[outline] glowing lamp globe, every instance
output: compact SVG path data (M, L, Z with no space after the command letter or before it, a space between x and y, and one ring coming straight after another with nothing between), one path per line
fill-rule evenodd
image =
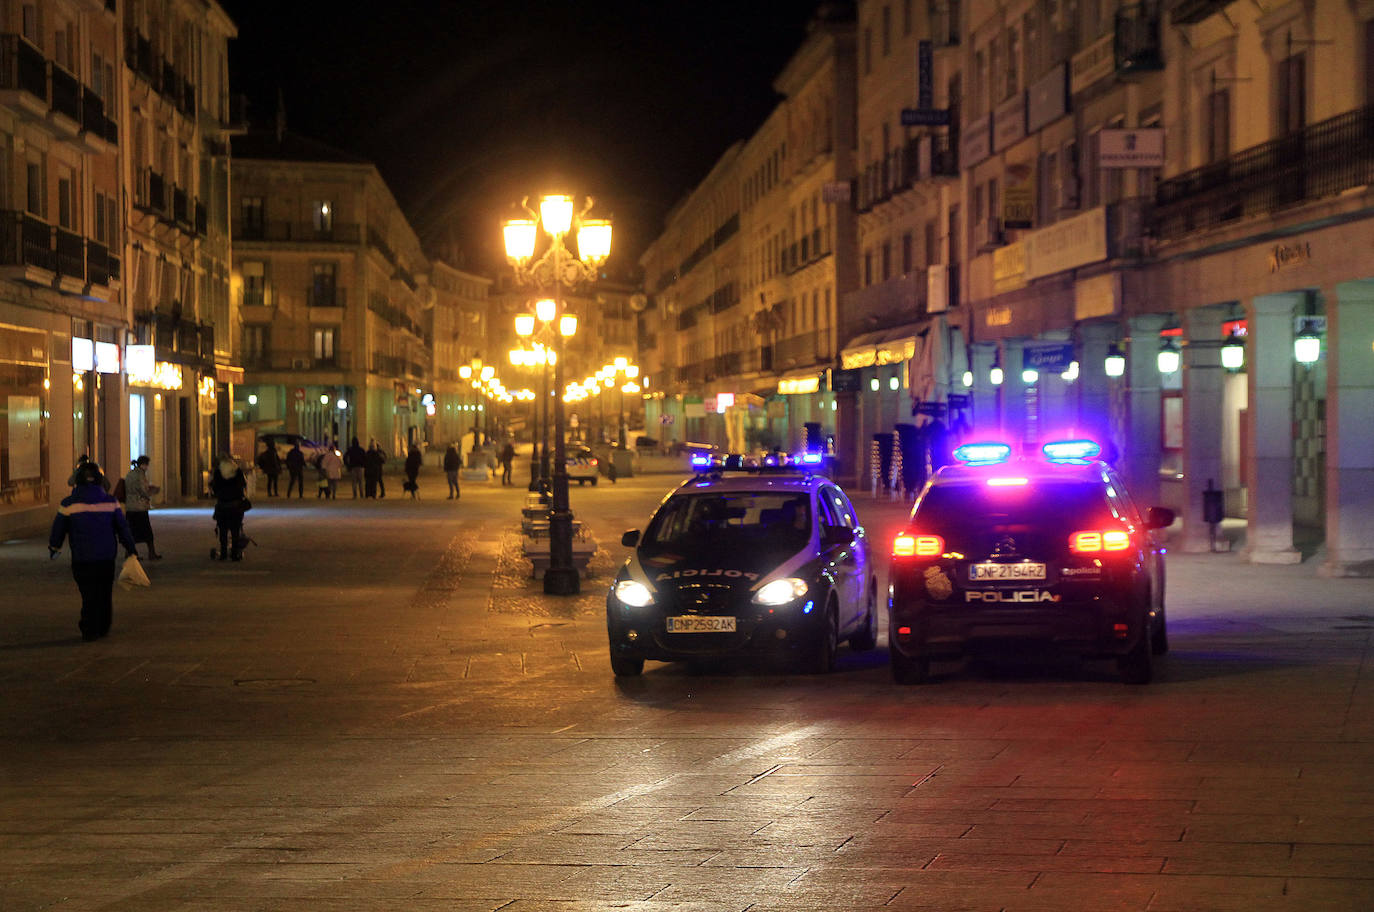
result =
M560 236L566 234L571 226L573 211L573 201L571 196L563 195L547 195L541 200L540 209L540 220L545 231L552 236Z
M506 222L503 227L506 255L511 259L519 261L529 260L533 255L537 237L537 224L531 219L514 219Z

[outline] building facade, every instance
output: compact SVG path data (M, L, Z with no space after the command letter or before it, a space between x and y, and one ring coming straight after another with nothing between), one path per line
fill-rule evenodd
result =
M373 164L342 151L282 130L244 136L234 142L234 284L243 321L239 349L246 377L236 405L243 422L259 431L280 430L346 447L354 436L365 446L373 438L392 455L425 441L429 417L423 400L431 385L432 315L437 293L429 278L429 266L417 237Z
M164 501L198 496L211 449L229 433L223 403L233 376L228 346L228 251L223 218L228 168L222 154L229 126L226 49L235 27L215 3L10 2L0 5L0 342L0 531L18 532L47 524L77 457L88 454L114 476L121 475L131 456L149 453ZM161 196L153 207L154 173Z

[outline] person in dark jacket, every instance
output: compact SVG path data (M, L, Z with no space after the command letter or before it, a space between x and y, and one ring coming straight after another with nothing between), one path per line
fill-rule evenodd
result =
M364 471L366 497L385 497L383 475L386 459L386 454L378 445L375 438L370 440L369 446L365 454Z
M404 486L411 495L411 499L418 499L418 476L422 463L422 457L418 446L412 443L409 450L404 466L407 480Z
M287 497L288 499L294 486L298 493L298 499L303 498L303 474L306 462L303 452L298 443L294 443L285 460L289 476Z
M343 463L351 478L353 497L357 499L365 496L365 486L366 452L360 444L359 439L355 436L343 457Z
M257 465L266 477L267 483L267 496L272 497L278 496L279 492L278 485L278 478L281 471L281 461L275 445L269 442L257 458Z
M515 450L512 443L508 440L503 447L499 456L499 460L502 467L502 485L512 485L512 465L515 454Z
M79 482L79 478L84 467L88 464L92 464L88 455L83 454L78 457L77 463L67 481L67 486L71 488L76 487ZM111 488L111 484L108 478L102 474L102 485L105 491L109 492Z
M448 499L458 499L460 495L458 476L462 463L461 457L456 447L451 443L444 454L443 467L446 474L449 487Z
M236 562L242 560L243 542L243 516L249 505L246 496L247 483L242 471L232 457L225 454L218 463L210 483L211 491L216 500L213 516L217 526L219 541L219 561L229 557Z
M66 539L71 541L72 573L81 594L82 603L79 627L83 640L92 641L108 635L112 622L112 591L115 578L115 561L118 546L122 544L128 556L136 555L136 544L124 514L115 498L105 491L106 480L97 463L87 461L75 472L73 493L62 501L52 526L49 545L50 556L56 557Z

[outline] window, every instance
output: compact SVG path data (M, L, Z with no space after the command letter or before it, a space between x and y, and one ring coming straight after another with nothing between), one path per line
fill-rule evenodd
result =
M903 274L908 274L912 272L913 268L913 237L911 232L907 232L902 236L901 243L901 268Z
M254 196L246 196L241 198L241 231L245 237L254 238L262 238L264 234L264 201L262 197Z
M105 235L106 197L102 192L96 191L94 197L94 221L95 241L104 244L108 243Z
M316 233L320 235L332 235L333 229L333 216L334 212L332 202L327 200L314 200L312 204L312 224Z
M1228 89L1219 89L1208 94L1204 110L1206 121L1204 128L1204 162L1209 164L1223 160L1229 155L1230 126L1229 119L1230 106Z
M890 242L885 240L882 244L881 249L881 271L882 281L887 281L891 276L891 246Z
M74 230L76 226L75 174L71 169L64 168L58 179L58 222L60 227L69 230Z
M29 213L40 218L46 218L46 204L44 164L41 159L37 161L30 160L26 164L26 177L27 181L26 196L26 208Z
M261 324L245 324L243 328L241 357L245 363L255 363L260 364L266 361L269 350L269 326Z
M42 48L41 34L39 25L37 5L32 3L23 5L22 16L23 23L22 25L24 38L38 48Z
M313 346L312 353L316 364L333 364L335 360L335 337L336 329L332 327L318 327L313 330Z
M336 270L336 265L332 263L317 263L312 266L312 283L310 291L310 306L327 307L337 306L335 290Z
M873 257L871 251L865 251L864 256L864 286L871 286L873 283Z
M243 306L262 306L266 304L265 293L265 263L258 261L246 261L242 263L241 271L243 279Z
M1277 131L1279 135L1285 135L1302 129L1306 125L1305 116L1305 53L1295 54L1280 62L1278 70L1277 89L1278 94Z
M938 240L936 230L936 225L934 221L930 221L925 224L924 229L924 246L925 248L924 259L925 266L929 266L938 262Z
M119 244L119 221L117 215L117 201L115 195L107 196L105 201L106 215L106 226L107 244L113 248Z

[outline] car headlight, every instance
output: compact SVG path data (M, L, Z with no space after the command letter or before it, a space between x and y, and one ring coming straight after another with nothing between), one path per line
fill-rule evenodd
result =
M616 598L624 605L631 607L644 607L653 603L654 599L653 592L640 582L633 580L622 580L615 584L614 591Z
M781 605L799 599L807 593L808 589L807 583L799 578L785 578L771 581L759 589L752 598L754 602L761 605L772 606Z

